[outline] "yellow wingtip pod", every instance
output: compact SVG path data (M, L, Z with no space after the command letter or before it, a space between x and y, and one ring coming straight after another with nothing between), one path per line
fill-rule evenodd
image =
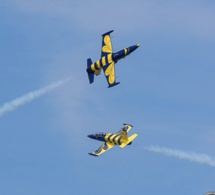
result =
M141 44L137 44L138 48L140 45Z

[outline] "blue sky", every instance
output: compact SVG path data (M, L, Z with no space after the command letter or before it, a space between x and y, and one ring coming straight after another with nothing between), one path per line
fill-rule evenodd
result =
M0 2L0 68L1 72L0 83L1 96L0 106L26 94L51 84L72 77L71 81L16 109L7 113L0 117L0 194L34 195L39 194L164 194L189 195L202 194L215 189L215 167L177 157L173 157L145 149L151 146L163 147L172 150L176 149L186 153L205 154L215 162L215 111L214 73L215 69L215 34L214 13L215 3L211 1L180 1L133 0L101 1L45 0L13 0ZM101 56L101 34L113 29L112 42L114 51L139 43L141 44L140 48L126 58L118 62L116 66L117 79L121 84L108 90L104 75L96 76L94 84L89 85L86 73L86 59L91 57L94 62ZM131 132L140 134L132 145L123 149L116 147L97 159L87 154L100 147L101 143L89 139L87 135L96 132L116 132L121 128L123 123L131 123L134 127Z

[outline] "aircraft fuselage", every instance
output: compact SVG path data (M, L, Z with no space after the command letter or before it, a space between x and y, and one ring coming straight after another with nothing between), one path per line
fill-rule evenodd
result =
M88 73L96 73L94 74L99 75L103 66L105 66L113 61L114 61L115 64L120 60L123 58L124 58L137 49L140 45L141 44L138 44L125 48L115 53L112 53L108 54L90 65L86 70Z
M117 134L107 133L108 134L100 133L96 133L98 134L94 134L88 135L89 138L94 139L100 141L113 143L115 145L121 145L124 140L125 139L123 139L121 134Z

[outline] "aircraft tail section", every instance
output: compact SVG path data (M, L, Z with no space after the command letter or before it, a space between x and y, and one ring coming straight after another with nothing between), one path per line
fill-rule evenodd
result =
M129 138L118 147L123 148L128 145L132 143L131 142L138 136L138 134L134 134L129 137L127 137Z
M94 82L94 73L91 69L91 65L93 64L91 58L87 59L87 71L90 84Z

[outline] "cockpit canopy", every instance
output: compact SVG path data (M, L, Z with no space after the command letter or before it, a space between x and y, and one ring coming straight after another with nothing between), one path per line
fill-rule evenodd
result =
M104 133L100 132L99 132L94 135L98 138L99 137L104 137L106 135Z

